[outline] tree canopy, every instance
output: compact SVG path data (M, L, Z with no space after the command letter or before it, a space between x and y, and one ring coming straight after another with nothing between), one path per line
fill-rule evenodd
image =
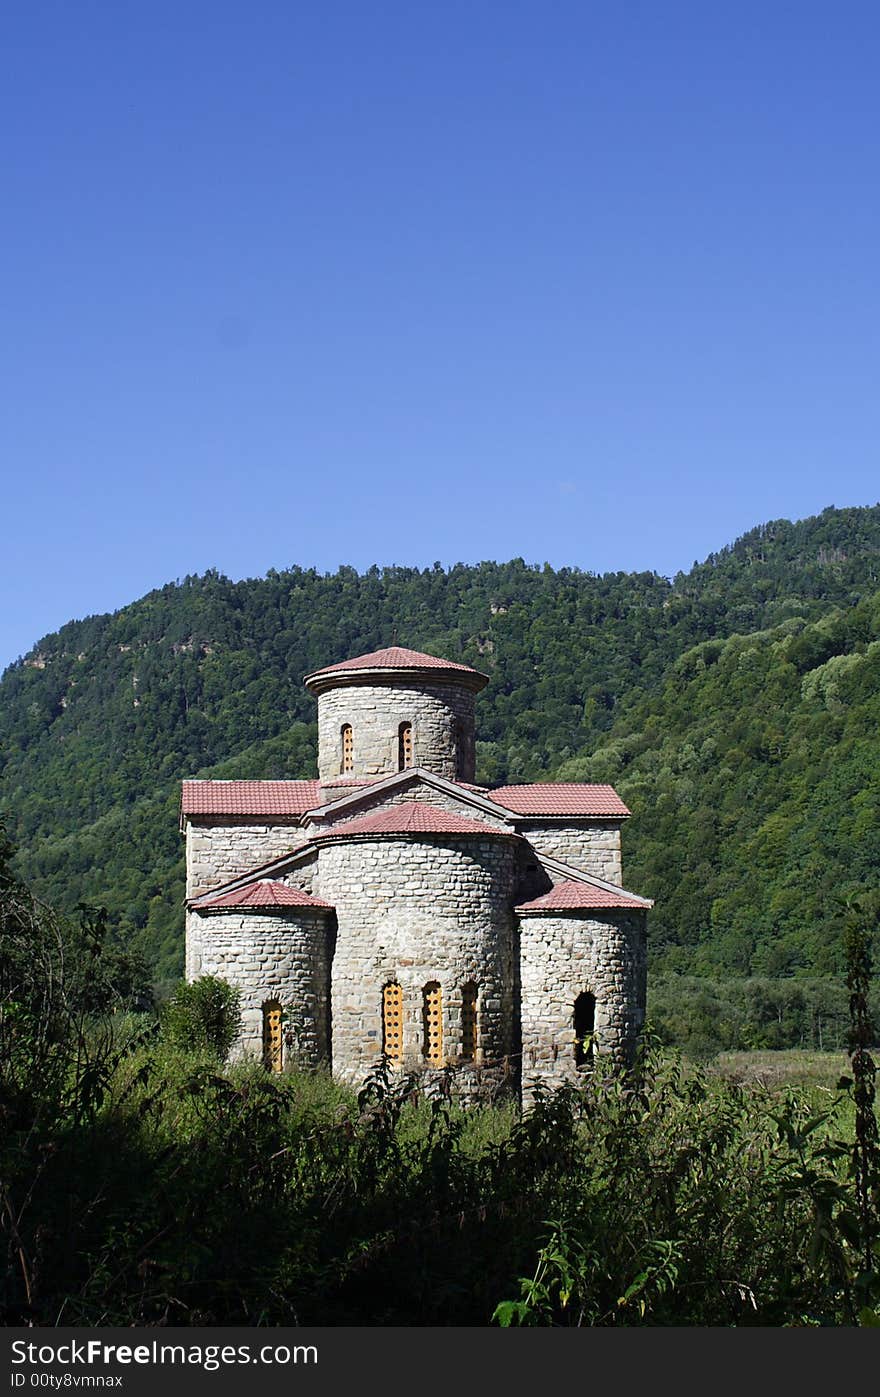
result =
M105 906L118 936L147 955L160 978L178 975L182 957L183 856L176 819L182 777L309 777L315 769L315 710L301 677L322 665L398 642L480 667L491 679L478 704L478 779L488 784L543 779L612 781L634 812L624 836L625 882L658 902L651 921L652 971L725 976L824 976L839 968L836 938L829 935L835 897L873 883L880 853L878 738L880 658L880 505L764 524L672 580L650 572L604 574L509 561L427 568L386 567L323 573L295 567L236 583L213 571L169 584L117 612L72 622L42 640L0 679L0 806L19 851L17 869L45 899L70 910L82 900Z

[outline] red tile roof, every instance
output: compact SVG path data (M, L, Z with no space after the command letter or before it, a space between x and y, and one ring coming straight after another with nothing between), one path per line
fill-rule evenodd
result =
M626 817L630 812L611 785L564 783L537 783L525 785L509 785L485 792L489 799L518 815L531 816Z
M566 880L558 884L549 892L538 898L517 907L515 911L551 911L560 909L649 908L653 903L621 890L615 891L573 880Z
M316 780L192 780L182 782L181 810L183 815L202 815L295 818L321 805L326 798L322 791L322 783ZM500 787L494 790L459 781L464 788L484 795L498 805L520 816L590 817L623 818L631 813L610 785L543 783ZM344 788L367 786L382 778L350 778L335 778L323 785Z
M311 908L332 910L332 904L276 881L263 880L243 887L205 902L195 904L200 908L267 907L273 906Z
M364 668L373 669L429 669L460 670L472 674L479 673L470 666L444 659L403 647L394 646L365 654L321 668L306 677L310 678L337 672Z
M398 804L359 819L339 823L313 835L313 840L352 836L392 834L458 834L479 837L487 835L514 837L515 831L490 825L485 822L462 817L427 803L419 801Z
M181 808L183 815L209 815L298 817L317 805L322 797L320 783L315 780L184 780L182 784Z

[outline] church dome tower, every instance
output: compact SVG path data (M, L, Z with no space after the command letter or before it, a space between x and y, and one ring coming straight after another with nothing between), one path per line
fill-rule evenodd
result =
M473 782L475 771L475 696L489 683L487 676L463 664L396 646L330 665L305 677L304 684L318 700L318 769L320 782L326 786L342 780L374 779L416 766L455 781Z

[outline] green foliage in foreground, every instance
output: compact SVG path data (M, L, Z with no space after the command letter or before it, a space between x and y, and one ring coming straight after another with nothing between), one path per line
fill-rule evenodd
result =
M82 1119L102 1097L113 1068L111 1013L144 1009L150 1002L146 967L140 959L113 941L102 914L82 906L77 920L65 918L39 903L10 871L12 848L0 824L0 1129L30 1131L40 1119Z
M401 1079L384 1059L357 1098L325 1077L270 1074L254 1063L223 1071L218 1052L235 1016L235 998L207 979L175 999L178 1019L132 1011L134 971L87 921L85 934L36 902L9 871L8 847L0 840L0 1224L7 1256L0 1300L4 1322L40 1325L353 1324L777 1325L866 1323L877 1318L880 1166L867 995L871 975L873 915L868 903L852 904L845 919L852 1075L835 1092L766 1092L690 1067L650 1046L630 1073L605 1076L601 1057L581 1086L540 1092L525 1115L509 1107L460 1110L441 1088L428 1095L417 1075ZM180 1047L183 1023L198 1028L195 1051ZM88 974L68 950L89 950Z
M86 1324L485 1324L491 1322L556 1324L852 1324L876 1295L876 1277L861 1276L859 1213L851 1179L852 1112L846 1095L816 1107L805 1093L767 1094L715 1079L651 1052L630 1079L594 1077L584 1088L544 1094L526 1116L494 1108L466 1112L379 1071L358 1100L325 1078L273 1077L256 1066L220 1074L214 1060L154 1047L135 1050L117 1069L100 1108L76 1120L63 1113L5 1137L2 1153L4 1220L10 1258L4 1294L7 1322Z

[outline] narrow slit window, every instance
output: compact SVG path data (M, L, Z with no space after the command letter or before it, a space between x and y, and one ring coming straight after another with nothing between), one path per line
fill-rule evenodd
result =
M466 748L465 725L461 719L456 719L453 728L454 760L454 767L456 774L459 778L464 778L466 774Z
M579 1067L590 1065L593 1061L595 1024L595 998L592 994L584 992L577 997L574 1007L575 1065Z
M473 983L467 983L462 989L461 1024L461 1057L466 1060L473 1060L476 1054L477 1042L477 986Z
M277 1001L270 1001L263 1005L263 1063L271 1072L280 1072L282 1068L282 1025L283 1013L281 1004Z
M413 766L413 750L412 723L407 722L400 724L398 739L398 762L399 770L407 769Z
M353 731L350 724L344 724L341 730L342 753L341 772L345 774L353 771Z
M384 985L382 1005L383 1031L383 1054L395 1061L401 1061L403 1057L403 995L401 986L395 982Z
M442 1011L441 988L438 982L432 982L425 986L423 993L423 1054L426 1060L434 1066L442 1066Z

